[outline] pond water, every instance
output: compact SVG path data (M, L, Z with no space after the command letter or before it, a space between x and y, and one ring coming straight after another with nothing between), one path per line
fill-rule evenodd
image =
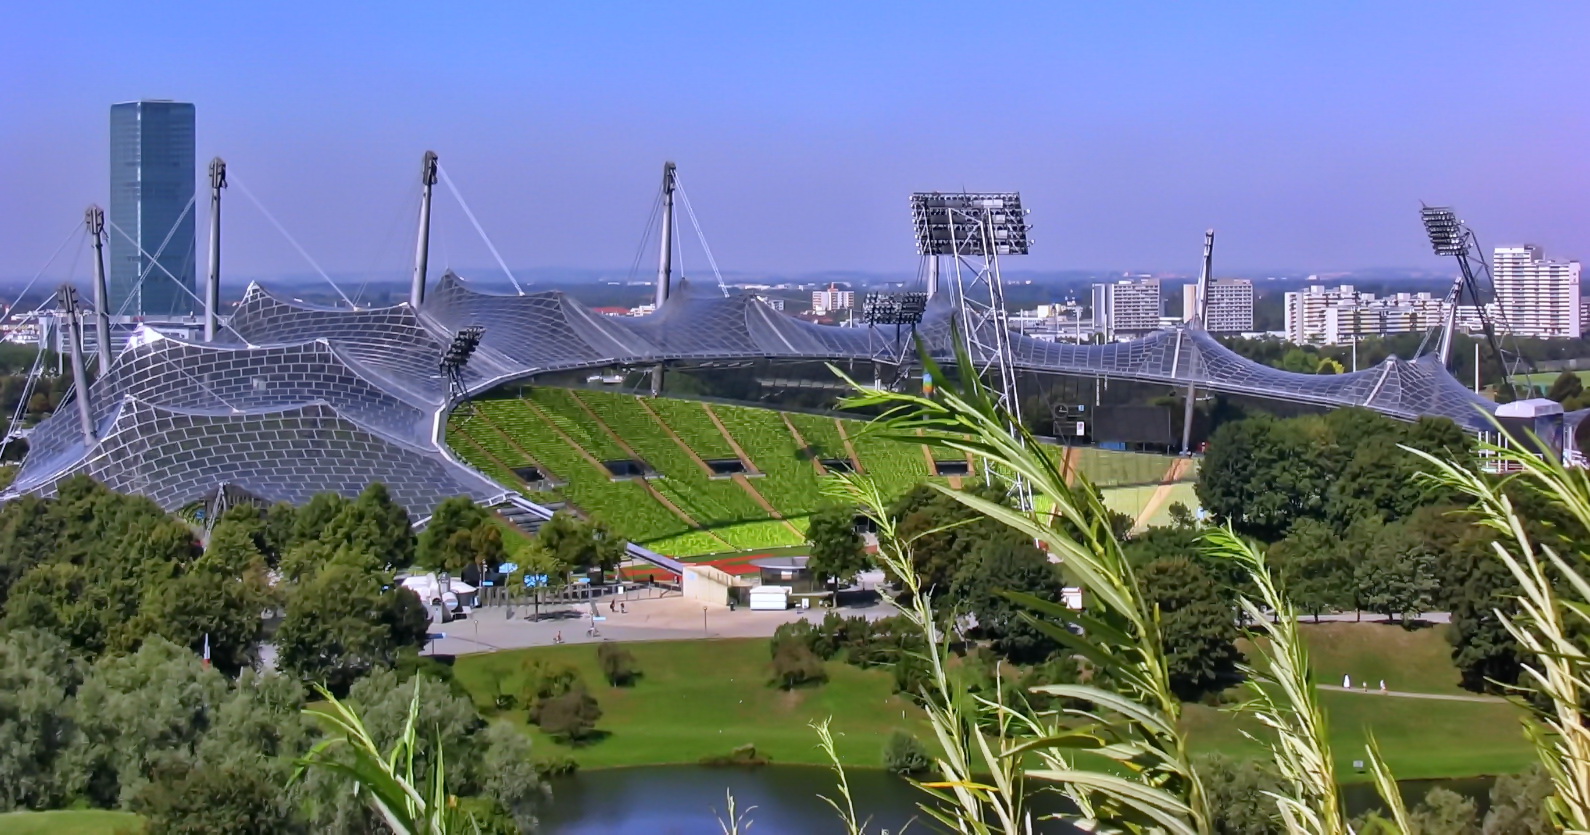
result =
M751 835L812 835L840 831L835 813L818 795L839 799L833 773L825 768L786 765L748 769L693 766L665 766L592 771L554 780L552 806L542 814L542 832L552 835L708 835L722 832L720 821L728 821L725 791L733 792L738 812L752 822ZM870 833L897 833L913 818L919 818L906 832L939 832L917 807L926 796L896 776L877 770L855 769L847 772L859 817L871 820ZM1408 805L1416 804L1430 788L1440 785L1476 799L1484 812L1491 781L1489 777L1457 780L1407 781L1401 785ZM1371 784L1353 784L1344 789L1349 812L1356 814L1378 803ZM1038 831L1068 835L1078 830L1057 821ZM1038 805L1039 813L1058 811L1057 801Z

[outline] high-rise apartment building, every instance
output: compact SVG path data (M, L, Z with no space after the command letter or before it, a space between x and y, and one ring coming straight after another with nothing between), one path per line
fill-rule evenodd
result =
M1445 300L1427 293L1401 293L1379 298L1373 294L1356 291L1351 284L1335 287L1311 286L1303 291L1286 293L1284 299L1286 338L1293 343L1334 345L1352 343L1364 337L1425 331L1443 322L1446 306Z
M195 272L195 109L193 104L169 101L136 101L112 105L110 121L110 187L107 232L109 240L108 290L111 313L153 317L193 314L197 310Z
M1213 333L1250 333L1254 327L1254 293L1252 283L1245 279L1218 279L1210 282L1207 287L1208 298L1203 326L1205 331ZM1183 284L1182 303L1182 321L1192 321L1197 309L1197 283Z
M1579 338L1583 331L1580 292L1580 263L1576 261L1549 261L1544 259L1539 246L1526 245L1514 247L1499 247L1494 250L1491 268L1495 291L1498 324L1518 336L1549 338Z
M827 289L812 292L811 310L821 313L851 308L854 304L854 291L840 290L833 284Z
M1112 284L1092 284L1092 306L1095 329L1109 342L1119 338L1145 334L1159 329L1162 306L1160 282L1156 279L1120 280Z

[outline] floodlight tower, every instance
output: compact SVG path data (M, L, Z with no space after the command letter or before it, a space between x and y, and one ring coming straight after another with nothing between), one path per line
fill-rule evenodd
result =
M1028 228L1019 193L913 193L910 201L918 249L933 265L939 255L949 255L955 281L954 291L959 312L958 335L972 368L961 372L979 375L996 394L996 402L1011 416L1010 433L1019 436L1021 415L999 260L999 256L1029 254ZM1032 509L1031 487L1017 475L1012 486L1022 510ZM985 479L992 476L985 465Z
M480 326L467 326L457 332L439 362L440 369L449 382L449 399L461 398L465 392L463 377L463 370L478 347L485 329Z
M1504 383L1516 372L1517 360L1511 369L1500 345L1493 322L1487 312L1480 291L1479 277L1483 275L1489 285L1489 269L1484 259L1473 231L1457 218L1454 210L1449 207L1421 206L1421 217L1435 255L1455 257L1461 271L1449 296L1447 313L1437 351L1443 366L1449 366L1453 335L1456 329L1456 311L1465 288L1476 308L1487 340L1497 358ZM1524 364L1533 371L1533 363L1520 356ZM1505 319L1506 311L1498 308L1498 313ZM1480 266L1480 272L1474 269L1475 262Z

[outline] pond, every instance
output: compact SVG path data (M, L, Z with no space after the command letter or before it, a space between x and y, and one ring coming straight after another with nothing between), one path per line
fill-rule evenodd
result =
M554 801L542 816L542 832L554 835L692 835L721 833L720 820L728 821L725 791L733 792L738 812L753 823L751 835L808 835L840 831L835 813L818 795L839 799L832 771L823 768L785 765L749 769L694 766L666 766L588 771L553 782ZM913 818L919 819L906 832L939 832L917 807L926 796L897 777L879 770L855 769L847 772L859 818L871 820L870 833L897 833ZM1457 780L1403 782L1403 794L1411 807L1433 786L1443 786L1478 800L1483 813L1491 781L1489 777ZM1345 788L1346 804L1354 815L1377 803L1372 785L1354 784ZM1068 834L1078 830L1058 822L1038 831ZM1059 806L1055 801L1039 807L1038 812L1054 812Z

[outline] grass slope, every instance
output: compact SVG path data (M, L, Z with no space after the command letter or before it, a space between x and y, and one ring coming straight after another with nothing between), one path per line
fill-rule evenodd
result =
M764 639L627 643L644 675L632 688L609 688L601 676L593 645L551 647L460 657L454 671L484 713L495 714L493 698L498 681L510 692L518 691L522 659L531 654L576 666L602 707L603 717L597 726L607 737L578 749L556 744L530 727L538 751L572 755L584 767L693 763L749 743L778 763L818 763L822 761L810 723L830 717L840 756L857 766L880 767L883 746L894 729L903 727L925 738L927 732L918 709L894 694L887 671L865 671L840 662L827 663L829 682L823 686L786 691L768 685L771 675L768 641ZM526 728L524 710L503 711L502 716Z
M100 810L67 810L63 811L24 812L0 813L0 832L9 835L121 835L125 833L140 833L144 831L143 821L139 816L124 812Z

